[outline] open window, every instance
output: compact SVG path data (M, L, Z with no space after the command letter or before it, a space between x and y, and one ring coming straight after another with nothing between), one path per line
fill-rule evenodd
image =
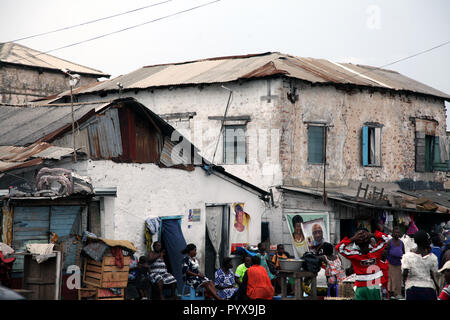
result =
M362 127L362 162L363 166L381 166L381 126L374 126L366 125Z
M450 158L449 150L449 141L447 136L437 136L437 121L425 119L417 119L416 117L415 122L416 129L415 136L415 172L449 171L449 156Z

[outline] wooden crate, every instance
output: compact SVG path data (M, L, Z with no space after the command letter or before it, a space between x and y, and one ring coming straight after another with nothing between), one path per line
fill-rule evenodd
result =
M78 291L78 299L81 300L85 299L92 300L124 300L125 294L125 289L121 287L121 293L117 295L117 294L112 293L109 289L105 288L88 287L86 288L80 288Z
M104 256L102 262L97 262L91 259L86 259L84 267L83 282L88 285L93 287L100 288L123 288L127 287L128 281L129 265L130 261L130 257L124 257L124 267L120 268L115 265L115 258L112 256Z

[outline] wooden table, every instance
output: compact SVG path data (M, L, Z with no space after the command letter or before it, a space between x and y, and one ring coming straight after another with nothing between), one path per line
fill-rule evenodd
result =
M279 270L278 276L281 278L281 300L300 300L317 299L317 278L316 280L317 275L315 273L304 271L293 271ZM287 287L286 280L289 276L289 278L294 278L294 290L295 294L293 298L287 298ZM311 293L308 297L304 297L303 286L304 278L312 278L311 285Z

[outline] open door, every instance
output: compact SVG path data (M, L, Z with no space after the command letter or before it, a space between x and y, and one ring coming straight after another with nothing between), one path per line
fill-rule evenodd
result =
M182 292L183 283L182 274L182 266L183 254L180 253L186 246L186 242L183 235L181 228L181 217L161 217L162 222L161 227L160 240L163 246L166 251L166 264L169 272L176 278L177 282L177 286L178 292Z
M205 254L205 276L213 281L215 272L219 267L224 257L228 255L229 247L228 249L229 231L229 206L227 205L206 206Z

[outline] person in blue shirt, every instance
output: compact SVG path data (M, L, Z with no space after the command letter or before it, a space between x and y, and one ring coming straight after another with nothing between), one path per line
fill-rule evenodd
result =
M441 267L441 259L443 251L443 242L441 236L438 234L434 234L431 238L432 245L431 246L431 252L437 256L439 267Z

